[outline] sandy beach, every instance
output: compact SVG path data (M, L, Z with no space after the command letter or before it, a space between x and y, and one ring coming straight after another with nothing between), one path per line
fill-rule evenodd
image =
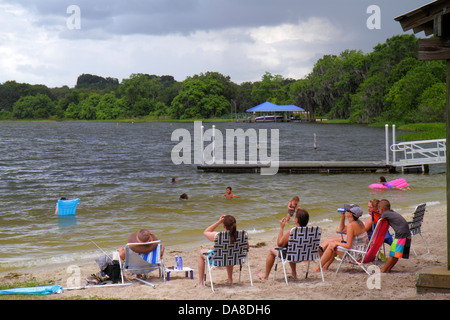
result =
M114 299L137 300L143 299L160 300L312 300L449 300L450 294L438 293L417 294L416 289L416 274L425 267L437 266L446 267L446 205L436 205L427 208L422 231L430 249L430 254L422 255L426 250L419 235L413 237L412 243L419 256L415 256L413 250L408 260L401 258L390 274L373 274L371 279L362 269L345 264L336 275L337 262L332 264L329 271L324 272L325 283L321 281L320 273L310 273L307 279L304 279L306 264L297 264L298 280L289 279L289 285L285 285L281 263L278 269L276 280L272 280L273 270L269 281L263 281L256 277L256 270L264 270L266 257L270 247L274 246L277 233L276 228L272 233L251 235L249 240L251 247L249 255L253 282L251 287L247 267L243 266L241 283L237 285L238 267L235 267L233 276L236 283L230 286L226 284L226 270L222 268L213 271L215 292L212 292L208 281L206 287L198 286L197 260L200 249L205 248L209 249L211 245L183 249L166 247L164 258L166 267L172 266L176 255L183 257L184 266L194 268L194 280L184 277L184 274L172 274L170 281L165 282L157 276L157 272L150 274L155 276L149 280L156 285L156 289L132 280L132 285L116 287L94 287L86 289L66 290L60 294L37 297L41 299ZM0 276L0 283L20 283L33 278L39 281L52 280L66 289L70 274L67 265L36 269L20 270ZM85 277L100 270L94 260L77 263L81 274L81 286L86 285ZM335 222L322 226L322 239L335 235ZM399 212L409 221L411 217L410 212ZM379 276L379 286L374 286L374 276ZM158 235L163 241L165 235ZM127 275L128 281L134 277ZM8 298L15 299L15 295Z

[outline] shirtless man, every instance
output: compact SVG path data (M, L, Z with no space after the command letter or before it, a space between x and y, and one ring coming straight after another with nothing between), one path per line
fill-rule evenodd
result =
M232 190L231 186L226 188L226 192L223 196L223 197L231 199L232 198L237 198L239 197L231 192Z

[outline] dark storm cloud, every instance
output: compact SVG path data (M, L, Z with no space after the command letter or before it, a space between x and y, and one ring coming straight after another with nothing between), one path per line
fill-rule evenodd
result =
M333 21L339 21L350 28L363 28L367 16L365 10L370 4L375 4L386 10L383 19L392 20L393 8L404 7L405 1L398 1L402 6L396 5L396 0L319 0L315 1L293 0L147 0L45 0L37 0L14 1L8 1L36 13L37 19L36 24L50 26L64 22L68 15L65 10L71 5L77 5L81 9L83 29L88 32L93 29L99 29L106 33L117 34L137 34L164 35L174 33L188 34L200 30L214 30L233 27L275 26L284 23L295 23L300 19L305 19L312 16L326 17ZM411 5L423 2L410 0ZM404 8L397 10L399 15Z
M285 77L301 78L308 74L318 59L327 54L338 54L347 49L362 50L366 53L372 51L374 46L395 35L404 33L395 17L428 3L426 0L170 0L1 0L0 5L0 67L2 71L0 82L12 79L20 81L53 85L72 84L79 74L87 73L124 78L135 72L173 75L178 81L201 72L217 71L230 76L236 83L259 80L264 73L280 74ZM381 29L372 30L367 27L366 23L370 15L367 10L370 5L377 5L381 11ZM67 10L73 4L80 9L81 29L71 30L67 24L71 15Z

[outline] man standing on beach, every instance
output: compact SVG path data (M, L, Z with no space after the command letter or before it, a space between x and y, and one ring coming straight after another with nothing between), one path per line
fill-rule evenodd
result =
M381 270L382 273L388 273L393 268L400 258L408 259L409 257L411 238L408 224L404 217L398 213L391 210L389 201L383 198L378 204L378 209L381 217L387 220L390 226L394 229L395 237L392 243L389 256L385 264Z

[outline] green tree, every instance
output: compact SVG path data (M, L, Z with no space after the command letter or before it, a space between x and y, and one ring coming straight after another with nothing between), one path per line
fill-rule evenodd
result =
M78 119L85 120L95 120L96 118L97 105L98 105L101 98L101 96L100 95L96 93L92 93L85 99L80 103L80 109L78 115Z
M387 85L387 78L381 73L377 73L367 78L360 86L355 94L351 96L350 120L359 123L369 123L371 119L380 116L384 109L383 101Z
M114 93L107 93L102 96L99 101L96 107L96 119L101 120L109 120L121 118L125 116L126 110L122 100L121 99L117 99Z
M446 122L446 83L439 82L424 90L422 94L418 100L417 112L414 113L414 121L419 122Z
M262 77L262 80L253 84L252 93L251 91L252 98L255 102L256 100L258 104L268 101L277 104L281 103L277 100L284 100L284 96L280 98L280 93L284 84L284 78L280 75L273 75L267 71Z
M173 100L169 109L169 113L172 117L181 119L194 118L202 118L219 117L229 111L230 101L225 98L224 93L224 85L217 79L213 76L206 75L206 76L189 77L183 81L180 92Z
M44 85L32 85L25 83L18 83L15 81L8 81L0 85L0 109L7 111L12 111L14 103L22 97L29 96L35 96L39 94L48 96L53 102L56 98L49 88Z
M78 89L94 89L111 91L116 90L119 84L118 79L109 77L105 78L95 75L87 74L83 74L78 77L77 82L75 88Z
M395 83L386 94L384 102L386 107L382 117L387 120L402 121L411 122L415 120L415 114L417 110L420 98L426 89L445 79L445 67L443 63L439 61L426 61L407 72L405 76Z
M22 97L14 103L13 110L13 117L20 119L26 119L37 118L35 119L47 118L54 113L54 102L46 95L37 93L39 94L32 96L26 96Z
M79 119L79 116L81 109L80 105L74 102L70 102L66 109L64 113L64 117L70 119Z
M178 88L177 83L172 76L164 76L160 77L155 75L141 74L132 74L129 79L124 79L119 88L118 93L123 99L125 106L129 113L129 116L142 116L150 114L154 112L159 101L165 104L171 103L171 102L178 92Z

